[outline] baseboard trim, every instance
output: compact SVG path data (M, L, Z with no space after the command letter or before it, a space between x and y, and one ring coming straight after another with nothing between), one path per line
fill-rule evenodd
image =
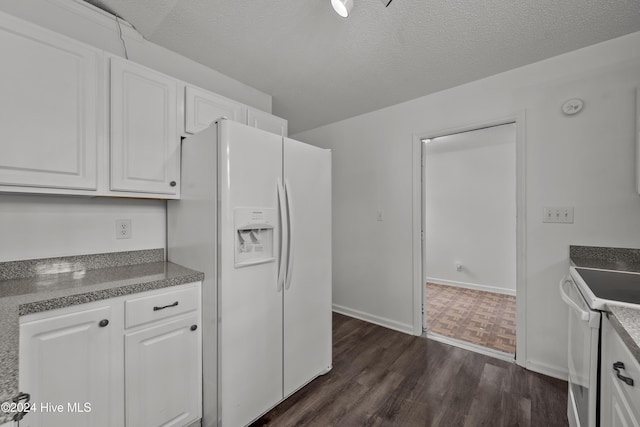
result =
M470 283L466 282L461 282L444 279L427 277L425 281L432 283L451 286L483 291L502 294L516 296L516 290L502 288L483 285Z
M335 304L333 303L332 308L334 312L358 319L404 333L414 335L413 330L413 325L405 324L382 317Z
M440 335L427 332L424 336L429 339L460 348L477 353L496 358L502 360L515 363L515 355L474 344Z
M525 368L532 371L548 376L566 381L568 380L568 374L567 370L559 367L535 361L527 360Z

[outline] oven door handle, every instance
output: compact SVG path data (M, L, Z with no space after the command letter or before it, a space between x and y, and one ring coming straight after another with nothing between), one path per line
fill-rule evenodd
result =
M568 277L564 277L560 282L559 287L561 296L563 300L569 307L573 309L580 314L581 320L586 321L590 321L590 312L584 310L572 299L570 297L565 290L565 284L573 285L573 281Z

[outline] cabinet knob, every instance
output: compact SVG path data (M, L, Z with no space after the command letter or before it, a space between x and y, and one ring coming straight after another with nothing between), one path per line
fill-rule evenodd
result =
M193 331L197 330L198 326L194 324L194 326L193 324L190 328L191 331Z
M176 181L171 181L170 184L171 187L175 187L177 185Z
M100 327L105 327L109 324L109 320L108 319L104 319L100 321L99 324Z

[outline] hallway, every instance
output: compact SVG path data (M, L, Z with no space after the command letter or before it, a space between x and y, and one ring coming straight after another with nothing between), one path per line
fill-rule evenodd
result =
M478 345L506 353L515 354L516 338L516 300L514 296L431 283L426 283L426 294L427 332L432 333Z

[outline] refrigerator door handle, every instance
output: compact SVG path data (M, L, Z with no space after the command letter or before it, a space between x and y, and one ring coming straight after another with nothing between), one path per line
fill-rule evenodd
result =
M287 215L286 203L285 199L286 195L280 179L277 179L277 194L279 205L279 209L280 231L279 235L280 239L280 245L279 262L277 282L277 292L281 291L283 287L285 279L286 260L285 256L288 251L288 239L287 218L284 217Z
M294 215L292 207L291 198L290 186L287 179L285 181L285 189L287 205L288 233L288 248L287 271L285 281L285 289L289 289L291 285L292 275L293 271L294 253L295 250L294 245Z

